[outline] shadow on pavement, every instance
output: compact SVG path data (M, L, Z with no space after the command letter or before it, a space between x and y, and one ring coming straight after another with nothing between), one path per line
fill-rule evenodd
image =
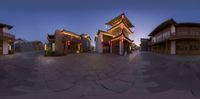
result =
M199 61L187 60L188 61L182 60L178 60L170 59L170 57L177 57L175 56L166 56L164 55L158 56L152 53L142 53L141 56L143 61L148 61L151 63L147 65L143 65L143 69L144 71L143 73L145 82L153 82L159 85L154 87L150 87L146 88L151 92L154 93L165 92L163 91L174 90L185 90L190 92L195 96L200 96L200 71L200 63Z

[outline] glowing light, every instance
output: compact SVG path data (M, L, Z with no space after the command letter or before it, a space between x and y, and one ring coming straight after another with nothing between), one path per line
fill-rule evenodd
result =
M66 43L67 46L70 46L71 44L70 40L69 42L68 40Z
M125 40L121 39L122 42Z
M65 32L61 32L65 35L68 35L73 37L81 39L81 37L77 35L71 33Z
M111 45L111 41L107 42L110 44L108 45Z
M114 35L106 33L103 33L103 35L110 36L114 37Z
M122 15L122 19L124 19L124 15Z
M133 32L126 26L125 26L123 22L117 26L115 26L115 27L110 29L110 30L107 31L111 33L112 33L112 31L118 28L123 29L124 29L128 32L126 33L133 34Z
M120 37L115 38L111 40L111 42L117 40L119 40L123 42L125 40L131 43L133 42L124 37L120 36Z
M78 44L78 51L77 49L76 53L80 53L81 48L81 44Z
M124 25L122 23L120 26L121 29L124 29Z
M46 52L47 48L47 44L44 45L44 49Z

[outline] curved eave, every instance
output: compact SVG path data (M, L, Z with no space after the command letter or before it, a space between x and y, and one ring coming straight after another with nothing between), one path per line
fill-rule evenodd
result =
M134 26L129 20L123 12L122 14L116 17L110 21L105 24L107 25L114 26L116 23L122 20L126 22L129 27L134 27ZM122 19L122 15L124 15L124 19Z
M63 29L61 32L70 34L76 36L81 36L78 34L73 32Z
M97 35L99 35L101 33L107 33L107 32L102 30L98 30Z
M113 35L108 32L99 30L97 34L98 36L101 32L102 34L103 35L114 37L114 35Z
M125 33L121 33L120 35L115 37L110 40L111 42L116 40L122 38L126 40L127 40L127 41L132 43L134 41L130 39L123 34Z
M175 25L178 27L200 27L200 23L179 23Z
M48 35L48 39L55 39L55 35L51 35L47 34Z
M8 29L12 29L13 27L13 26L6 24L0 23L0 27L7 27Z
M170 19L166 21L157 26L148 36L153 36L157 34L159 32L167 27L172 25L176 25L176 22L172 19Z
M123 23L125 27L130 33L131 34L135 33L131 30L130 29L124 22L125 21L122 21L120 22L111 28L107 30L108 32L118 27L121 27L119 26Z

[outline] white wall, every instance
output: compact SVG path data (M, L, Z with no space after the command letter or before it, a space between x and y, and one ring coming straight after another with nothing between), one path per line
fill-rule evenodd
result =
M96 43L96 51L99 53L103 53L103 47L101 39L102 39L102 34L100 34L97 36Z
M171 54L174 55L176 54L176 41L171 41Z
M175 35L176 29L176 28L173 24L171 27L171 34L174 35Z
M3 30L3 32L8 33L9 33L9 31L7 27L4 27Z
M8 54L8 46L9 46L8 42L4 41L3 42L3 54Z

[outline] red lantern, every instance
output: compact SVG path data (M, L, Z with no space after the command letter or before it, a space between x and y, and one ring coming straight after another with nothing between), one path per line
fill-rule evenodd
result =
M122 15L122 19L124 19L124 15Z
M69 45L67 44L69 43L65 42L65 46Z
M70 41L66 41L65 45L66 44L68 46L72 45L71 44Z
M70 45L70 41L68 41L67 43L68 47Z

